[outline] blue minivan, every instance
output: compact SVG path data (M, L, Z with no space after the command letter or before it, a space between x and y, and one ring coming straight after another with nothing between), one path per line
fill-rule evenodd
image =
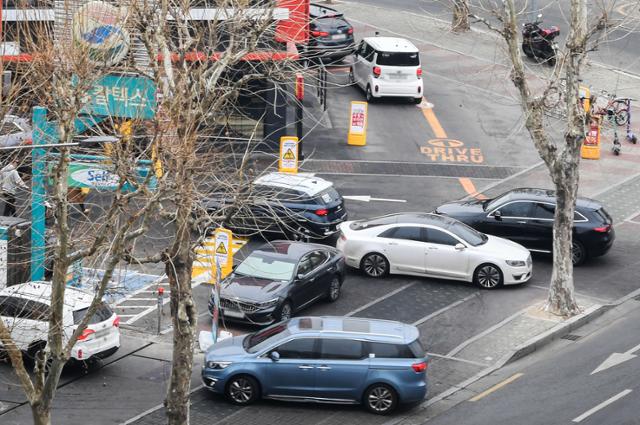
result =
M295 401L347 404L363 404L370 411L377 414L389 414L401 403L416 403L423 400L427 391L427 356L419 340L419 332L416 327L392 321L347 317L300 317L281 322L254 333L231 338L218 342L206 351L201 380L210 391L223 394L234 404L247 405L261 398Z

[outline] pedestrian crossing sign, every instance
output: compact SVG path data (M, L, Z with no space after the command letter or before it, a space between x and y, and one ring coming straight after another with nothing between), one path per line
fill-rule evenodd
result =
M279 171L289 173L298 173L298 138L296 137L285 136L281 138L280 143Z

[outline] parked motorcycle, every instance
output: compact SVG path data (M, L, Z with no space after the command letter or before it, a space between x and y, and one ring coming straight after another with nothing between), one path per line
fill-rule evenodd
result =
M555 66L558 47L554 40L560 33L559 27L554 26L547 28L543 28L539 25L543 22L541 13L534 22L528 23L524 23L522 34L523 38L522 47L523 51L527 57L543 61L552 66Z

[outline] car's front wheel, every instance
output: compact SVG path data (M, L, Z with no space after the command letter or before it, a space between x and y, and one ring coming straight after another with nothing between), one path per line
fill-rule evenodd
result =
M398 397L394 389L385 384L374 384L365 391L363 402L367 410L375 414L384 415L391 413L397 407L398 401Z
M291 304L289 301L285 301L281 306L278 311L276 315L276 319L278 322L288 320L292 317L293 313L293 309Z
M375 278L379 278L384 276L389 273L389 263L385 257L381 254L373 252L375 253L370 253L364 256L361 262L361 269L367 276Z
M493 264L488 263L478 266L474 273L473 280L474 283L484 289L493 289L498 287L503 284L503 275L501 271L497 266Z
M257 381L253 377L246 375L239 375L231 378L228 383L225 390L225 394L229 401L234 404L242 406L251 404L258 400L260 396L260 389Z

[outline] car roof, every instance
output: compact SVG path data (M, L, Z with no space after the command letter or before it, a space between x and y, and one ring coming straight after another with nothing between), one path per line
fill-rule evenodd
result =
M419 330L414 326L395 321L376 319L349 317L327 316L320 316L318 317L299 317L291 319L287 325L291 335L309 334L325 336L335 338L374 340L380 342L408 344L419 338Z
M383 225L400 224L409 224L432 225L446 228L452 224L457 223L457 220L447 216L429 213L413 212L406 212L386 215L357 221L353 222L358 226L355 230L362 230Z
M318 177L312 174L304 173L292 174L286 173L273 172L262 175L253 182L258 185L263 185L285 189L293 189L304 193L309 196L314 196L333 186L333 183Z
M39 302L50 305L51 295L51 283L47 281L34 281L10 286L0 291L0 296L12 296ZM92 295L79 289L66 286L65 291L64 305L72 309L81 309L89 306L92 300Z
M389 52L409 52L413 53L419 51L415 45L409 41L403 38L393 37L365 37L364 41L371 45L375 50Z
M299 259L306 254L319 249L331 251L335 250L328 246L324 245L309 243L284 240L276 240L265 244L254 250L254 252L258 251L282 255L294 259Z
M556 192L554 190L538 188L516 188L504 194L504 201L519 200L543 201L555 203ZM592 209L596 210L602 207L602 204L592 199L578 196L576 204L577 207Z

